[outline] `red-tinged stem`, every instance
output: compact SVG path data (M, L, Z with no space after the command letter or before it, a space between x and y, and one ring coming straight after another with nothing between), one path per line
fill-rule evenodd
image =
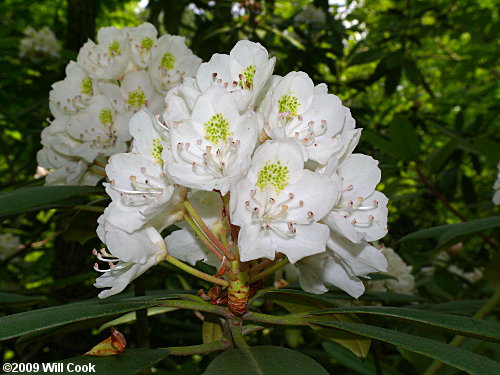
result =
M234 255L230 252L228 248L222 244L222 243L213 233L204 222L190 202L187 199L184 203L184 206L191 217L201 230L214 246L230 260L234 260L235 259Z

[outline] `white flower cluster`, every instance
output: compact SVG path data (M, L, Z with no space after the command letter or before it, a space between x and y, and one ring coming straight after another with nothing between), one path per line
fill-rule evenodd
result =
M0 261L4 260L8 258L14 254L19 251L21 244L19 237L14 235L10 233L6 233L4 234L0 234Z
M113 201L99 220L98 234L109 250L95 253L99 260L107 262L110 268L101 270L104 274L94 284L100 288L111 288L100 293L100 298L121 292L130 281L169 255L192 264L199 261L215 264L215 258L180 221L183 217L182 202L187 198L211 230L220 234L221 222L229 218L237 238L226 235L226 243L235 240L241 262L275 258L281 252L299 269L301 288L314 293L324 293L330 283L357 297L364 292L364 284L358 277L387 269L387 261L383 254L368 242L380 239L387 233L387 198L375 188L380 180L378 162L369 156L352 153L358 142L361 130L355 128L355 121L337 96L329 94L325 84L315 85L305 72L291 72L284 76L272 76L275 61L260 44L244 40L237 43L229 54L214 54L209 62L201 64L194 79L187 77L166 95L166 110L161 123L147 110L137 112L130 121L130 133L133 138L132 152L113 155L105 169L110 181L105 188ZM159 233L174 222L182 228L163 239ZM229 198L228 212L223 211L221 197Z
M500 205L500 161L497 166L498 167L498 171L497 178L495 182L493 187L494 191L494 194L492 200L495 206L496 205Z
M20 40L19 49L19 56L22 58L27 58L33 61L37 61L47 57L60 57L60 45L55 35L50 28L46 26L37 31L31 27L27 27L24 31L25 37Z
M412 295L415 293L415 279L412 273L413 266L408 266L400 256L391 248L384 248L382 252L386 258L388 263L388 267L385 273L386 274L393 277L387 279L371 281L367 282L367 289L373 291L389 292Z
M54 120L42 133L42 144L44 148L39 151L37 159L39 165L51 171L45 180L47 185L94 185L105 176L104 169L108 157L116 153L129 151L131 136L127 126L132 115L143 108L155 114L163 111L164 98L169 89L182 82L187 77L193 76L201 62L186 46L183 37L167 35L157 38L157 31L153 25L145 23L139 26L121 29L107 27L100 29L97 38L97 44L90 40L82 47L75 62L70 62L66 68L66 79L55 83L49 97L51 110Z

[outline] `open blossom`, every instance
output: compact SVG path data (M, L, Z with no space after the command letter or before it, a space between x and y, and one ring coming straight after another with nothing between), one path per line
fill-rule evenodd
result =
M147 22L137 27L131 27L120 30L114 27L103 28L98 32L97 44L89 40L81 49L76 62L70 62L66 68L66 78L62 81L54 83L49 96L49 104L54 119L42 134L43 149L39 152L38 163L49 171L46 184L94 185L105 176L104 168L108 158L113 154L129 151L131 138L128 123L133 114L144 109L156 115L163 111L165 94L170 87L164 88L157 87L158 80L153 61L159 49L168 49L163 53L171 53L177 63L175 71L177 75L175 84L193 76L201 61L185 46L183 38L166 35L157 39L157 32L154 26ZM174 40L167 47L163 48L166 40Z
M212 86L219 86L225 88L235 98L239 111L245 111L257 104L263 89L273 71L275 62L275 58L269 58L267 50L262 45L246 40L241 40L234 46L229 55L221 54L214 54L208 63L202 63L197 73L197 81L200 88L203 91Z
M39 30L29 27L24 30L25 37L21 39L19 47L19 57L26 57L34 61L47 57L60 57L60 46L58 41L52 30L46 26Z
M154 87L159 93L166 94L168 90L183 82L186 77L194 77L201 63L201 59L193 54L191 50L186 47L184 38L179 36L167 35L160 37L151 52L150 72Z
M78 54L77 63L84 69L97 79L111 80L121 78L129 64L129 45L126 33L114 27L104 27L99 30L97 37L97 44L90 40L85 43Z
M362 241L374 241L383 237L387 232L387 204L388 200L383 193L375 190L376 185L380 182L380 170L377 166L378 162L369 156L361 154L350 154L345 162L335 173L342 179L343 187L340 199L323 221L335 232L341 234L354 243L358 243Z
M230 183L236 180L246 169L250 163L250 156L257 141L257 116L253 111L240 115L234 98L225 90L219 87L211 87L198 97L189 118L182 121L169 123L171 152L166 165L166 171L176 183L193 188L210 191L214 189L220 190L223 195L229 190Z
M160 232L182 218L183 213L180 204L185 196L185 189L174 185L163 172L161 154L163 149L162 142L162 133L155 128L152 116L143 111L135 115L130 124L134 140L133 152L116 154L112 156L106 170L110 183L104 185L112 201L99 220L98 234L110 253L97 253L98 259L109 264L111 268L103 270L96 266L97 270L106 272L96 282L96 287L110 287L111 289L100 294L100 298L118 293L126 287L132 280L163 259L167 254L165 244Z
M261 107L265 119L264 128L270 138L279 140L290 139L296 140L304 150L304 160L312 160L325 165L331 157L342 154L347 146L353 141L357 144L359 130L354 128L354 123L348 109L344 107L338 97L327 93L326 85L322 84L315 87L313 82L305 72L291 72L284 77L273 81L274 87L269 92Z
M330 229L325 225L318 223L330 210L338 198L339 192L339 183L329 177L305 169L301 153L296 145L288 142L266 141L255 153L248 173L231 191L232 222L241 227L238 238L241 260L247 261L264 257L273 259L277 251L287 255L288 259L293 263L306 256L324 252Z
M365 287L363 283L357 276L367 276L369 273L386 271L387 265L387 260L379 250L365 242L357 243L353 243L341 236L331 233L327 243L327 252L311 256L303 259L296 264L299 271L299 279L301 287L306 291L317 294L325 293L328 290L327 285L333 285L343 290L352 296L356 298L363 294Z

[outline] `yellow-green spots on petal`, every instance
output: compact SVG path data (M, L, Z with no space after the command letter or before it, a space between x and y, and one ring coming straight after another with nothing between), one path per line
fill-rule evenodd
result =
M289 180L289 170L287 166L281 164L281 160L274 162L268 161L258 172L257 177L257 181L256 186L262 191L265 187L270 185L278 195L288 184Z
M144 105L146 104L146 96L144 92L141 87L136 88L138 89L129 92L128 103L133 109L138 109Z
M245 68L241 74L242 78L240 81L241 85L244 89L249 89L253 88L253 84L254 84L253 80L256 70L256 66L254 65L250 65Z
M205 132L205 138L214 144L227 143L227 138L231 135L230 130L230 125L228 121L224 118L222 114L219 113L214 115L204 124Z
M175 58L173 54L167 52L162 56L161 63L160 62L161 67L167 70L170 70L174 68L175 64Z
M158 164L163 165L163 161L161 156L162 154L163 148L163 144L162 146L161 141L159 138L155 138L154 140L153 138L153 146L151 150L151 154L153 158Z
M120 45L118 41L114 40L113 42L109 44L108 49L108 53L113 57L118 55L122 52L121 51Z
M99 120L101 124L105 127L110 126L113 122L113 116L112 112L110 108L103 108L99 113Z
M80 90L82 94L87 95L89 96L93 94L93 85L92 80L88 77L86 77L82 79L80 86Z
M297 116L300 105L298 98L289 93L290 94L283 95L278 101L278 112L281 113L287 113L288 116Z
M148 37L145 37L141 42L141 48L146 50L148 51L153 47L154 43L152 39Z

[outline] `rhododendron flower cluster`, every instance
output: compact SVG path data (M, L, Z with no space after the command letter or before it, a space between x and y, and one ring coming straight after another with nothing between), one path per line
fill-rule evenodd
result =
M40 166L47 168L50 172L46 179L47 185L94 185L105 176L104 170L108 157L117 153L129 151L131 137L128 127L129 121L133 114L144 109L156 114L163 110L165 96L169 89L183 81L185 77L193 76L201 62L186 46L182 37L169 35L157 36L157 31L153 25L146 23L139 26L120 29L113 27L101 28L97 36L97 44L90 40L81 48L76 62L71 61L66 68L66 79L55 83L49 97L51 111L54 118L50 124L42 133L42 144L44 148L39 151L37 159Z
M178 83L165 95L166 111L155 117L158 107L149 105L134 106L136 113L132 115L128 86L106 83L129 99L121 102L124 112L130 116L129 131L133 139L131 151L110 156L106 171L109 182L104 185L112 201L99 220L98 235L108 248L93 252L99 261L94 267L103 273L94 285L106 289L100 293L100 298L119 293L133 280L155 264L165 260L222 288L212 303L223 304L226 299L232 312L243 314L251 290L261 278L290 263L297 270L302 288L311 293L324 293L333 285L358 298L363 292L364 284L358 277L387 270L387 259L372 243L387 233L387 198L375 188L381 176L377 161L369 156L353 152L361 133L350 113L337 96L329 94L326 84L315 84L305 72L291 72L283 76L273 75L275 60L262 45L244 40L237 43L229 54L215 54L190 77L186 74L176 78ZM79 64L97 79L121 77L126 64L110 52L106 59L117 59L115 63L96 65L93 57ZM192 266L199 261L216 266L220 270L214 275L203 274ZM151 74L154 89L168 89L168 80ZM160 233L174 223L180 228L163 239ZM115 42L122 43L118 36L106 36L108 51ZM130 48L139 67L143 50ZM160 55L152 49L152 62ZM114 103L113 110L123 114ZM155 102L148 97L148 104Z

